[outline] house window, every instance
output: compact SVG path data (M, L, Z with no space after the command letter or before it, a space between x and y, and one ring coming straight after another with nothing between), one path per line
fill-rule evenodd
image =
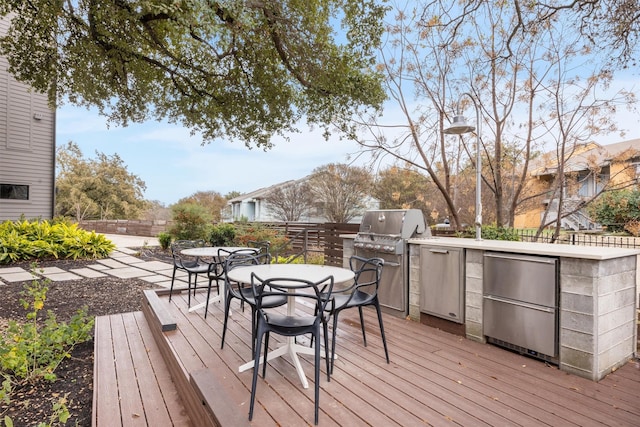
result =
M8 199L25 200L29 200L29 185L4 184L0 184L0 199Z

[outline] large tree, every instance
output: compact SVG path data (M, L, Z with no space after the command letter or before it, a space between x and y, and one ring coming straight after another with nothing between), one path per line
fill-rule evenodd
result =
M433 212L444 219L445 213L446 212L436 189L426 176L410 168L403 168L396 166L391 166L379 172L374 184L372 194L378 201L380 209L418 209L422 210L426 217L430 218Z
M353 129L346 129L365 149L391 156L426 173L442 195L453 225L459 228L465 220L462 216L475 210L461 191L475 187L472 170L481 169L482 205L485 209L484 222L513 226L515 212L525 197L522 193L529 169L528 162L554 140L558 132L567 132L563 139L569 146L616 129L611 119L616 108L636 102L632 93L608 90L613 70L607 60L610 50L594 50L558 15L536 24L534 17L538 10L516 8L512 2L480 1L470 9L467 2L453 4L435 1L420 3L412 2L393 16L397 19L389 24L388 42L382 52L380 69L385 71L388 94L401 112L401 118L365 117L362 121L370 136ZM483 128L479 135L447 136L443 132L456 112L481 119L471 121L477 129ZM476 164L476 143L481 152L481 164ZM521 19L529 24L526 31L517 28Z
M328 221L338 223L346 223L364 212L367 207L367 201L371 194L373 181L370 173L365 168L340 164L329 164L314 169L309 180L309 186L319 208Z
M228 199L215 191L199 191L189 196L181 199L177 203L177 205L184 204L195 204L204 207L210 215L212 221L217 222L221 221L221 212L226 205Z
M314 200L307 181L303 180L292 181L276 187L267 194L264 199L267 204L268 208L277 219L284 221L300 221L303 216L308 215L311 210L314 206Z
M147 205L142 194L146 188L145 183L137 176L129 172L120 157L116 154L110 156L96 152L96 159L86 159L77 144L71 142L57 148L56 159L57 174L56 181L56 215L72 216L77 222L86 219L138 219Z
M511 16L512 25L507 28L503 28L508 56L512 53L512 43L526 33L535 37L540 27L561 19L576 34L581 36L581 41L590 45L594 48L607 48L612 54L607 57L607 61L621 65L637 65L637 49L640 33L640 2L636 0L552 0L541 2L526 0L512 0L500 3L502 7L508 3L515 13ZM492 7L496 4L494 0L468 0L460 3L462 7L461 13L446 16L455 27L461 28L461 24L468 16L473 15L486 6ZM442 0L429 0L427 11L431 6L443 4Z
M386 9L376 0L300 0L230 1L190 0L173 1L149 0L93 0L71 1L30 0L0 2L0 16L10 16L12 20L8 33L0 42L1 54L7 56L11 72L16 78L49 95L52 105L64 102L95 106L114 123L140 122L152 118L180 122L194 131L200 131L207 142L219 137L242 140L249 146L270 147L272 135L293 132L303 117L310 123L326 124L335 119L347 119L352 112L364 106L378 106L384 98L380 77L373 69L375 50L383 30L382 19Z

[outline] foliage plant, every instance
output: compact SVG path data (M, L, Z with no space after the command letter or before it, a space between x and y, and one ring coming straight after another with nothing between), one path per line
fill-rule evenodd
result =
M160 232L157 236L160 245L163 250L167 250L171 244L172 238L171 234L170 234L166 232Z
M64 221L52 222L45 220L21 220L13 221L9 220L0 223L0 264L4 264L24 260L52 258L103 258L107 256L115 249L115 245L103 235L78 228L77 224Z
M240 222L235 224L236 232L235 243L240 246L248 246L249 242L254 241L270 241L270 249L272 253L279 253L286 252L289 247L289 241L283 233L277 229L271 228L259 223Z
M177 122L200 134L206 143L222 137L242 141L248 146L271 147L274 135L284 135L298 129L301 119L330 128L336 120L350 123L353 114L368 106L379 108L385 97L381 77L373 66L383 32L387 6L374 1L316 1L259 2L233 1L215 2L200 0L176 1L70 1L31 0L0 2L0 15L12 17L2 40L2 51L16 79L49 96L51 106L65 102L94 106L112 122L121 125L153 119ZM56 34L56 43L51 43L51 34Z
M607 228L607 231L616 232L625 230L627 224L640 219L640 191L634 190L619 190L604 193L588 207L589 213L594 220ZM632 223L628 228L636 230Z
M0 391L0 400L7 404L11 403L12 393L16 386L24 386L39 380L56 381L55 371L63 360L70 357L75 345L90 340L94 322L93 318L88 316L85 308L78 310L68 323L58 322L54 313L49 310L45 316L41 313L44 309L48 289L49 279L40 280L34 279L31 283L26 285L22 293L23 298L19 301L27 312L25 322L9 321L8 327L0 335L0 369L3 379ZM66 397L62 397L54 406L51 422L57 421L63 423L68 419L69 413L66 407ZM4 425L9 426L14 425L9 417L4 417ZM33 263L31 271L34 277L38 266ZM42 423L39 425L50 425Z
M234 244L236 236L236 228L231 224L225 223L221 223L213 226L210 231L209 236L209 243L213 246L231 246Z
M482 239L489 240L518 241L521 239L517 231L513 228L498 226L495 224L490 225L482 225L481 229L481 233ZM475 237L475 227L468 227L461 233L461 237L470 238Z
M77 222L86 219L112 219L123 218L134 219L139 217L147 206L144 200L144 192L146 186L143 180L128 171L124 162L117 154L109 155L97 152L94 159L85 158L79 146L72 142L56 148L56 214L73 217Z
M206 237L208 224L210 224L211 220L210 214L206 208L200 205L193 203L182 203L172 206L173 216L173 226L168 230L175 240L190 240L205 239Z
M295 255L285 256L277 255L273 258L272 263L277 264L309 264L324 265L324 253L313 253L311 252L307 254L306 262L304 256L300 255Z

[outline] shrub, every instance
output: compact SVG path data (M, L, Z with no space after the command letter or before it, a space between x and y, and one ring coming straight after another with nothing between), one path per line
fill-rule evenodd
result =
M226 223L222 223L214 226L211 228L208 241L213 246L231 246L235 243L236 233L236 228L231 224Z
M171 234L170 234L166 232L160 232L157 237L160 245L163 250L167 250L171 244L172 238Z
M608 231L616 232L624 230L627 223L636 220L640 220L640 191L630 190L619 190L604 193L595 201L590 204L588 208L589 213L594 220L606 227Z
M271 251L277 253L285 253L289 245L288 239L278 230L273 228L269 228L259 223L241 223L236 225L236 232L235 243L240 246L248 246L249 242L254 241L269 241L270 245Z
M515 229L507 227L498 226L494 224L490 225L482 225L481 230L481 235L482 239L489 240L518 241L520 240L520 237ZM469 227L464 230L461 236L467 238L476 237L475 227Z
M56 379L55 371L63 359L71 357L71 352L76 345L90 339L94 321L92 317L87 316L86 309L79 310L68 323L57 321L54 313L49 310L45 319L38 315L44 308L49 279L42 282L36 279L26 285L22 294L25 298L20 301L27 313L25 322L9 321L8 327L0 335L0 370L4 379L0 391L0 400L7 404L11 403L11 394L15 385L24 385L39 379L52 381ZM63 397L54 405L52 419L63 423L70 417L66 405L66 397ZM6 425L12 425L11 420L6 416L4 420ZM32 273L36 272L36 265L32 263Z
M181 203L172 207L173 213L173 219L174 223L169 232L175 240L189 240L206 239L206 230L207 226L211 221L210 215L206 208L200 205L192 203Z
M0 224L0 264L24 260L50 258L102 258L107 256L115 249L115 245L103 235L90 231L79 229L77 224L64 221L52 223L45 220L41 221L36 220L32 221L22 220L18 221L5 221Z

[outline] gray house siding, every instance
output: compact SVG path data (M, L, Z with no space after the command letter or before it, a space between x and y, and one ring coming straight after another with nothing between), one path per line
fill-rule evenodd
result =
M7 71L8 65L6 58L0 56L0 183L2 191L0 195L0 220L18 219L22 216L29 218L49 218L53 217L55 170L55 112L48 107L46 95L30 91L28 86L16 81ZM11 189L18 185L22 189L28 188L28 200L6 198ZM8 22L0 20L0 33L4 34L8 26Z

